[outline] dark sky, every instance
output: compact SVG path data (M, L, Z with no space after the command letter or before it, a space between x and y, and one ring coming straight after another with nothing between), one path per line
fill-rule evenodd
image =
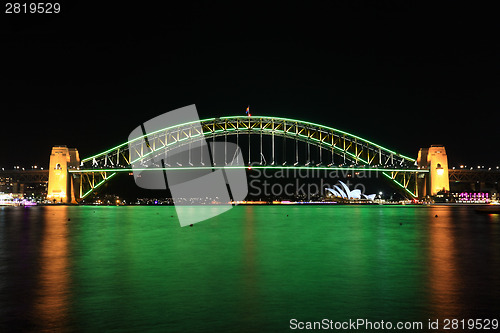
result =
M112 5L103 2L65 1L60 14L4 14L0 15L0 78L1 142L0 167L47 165L51 147L59 143L78 148L82 157L97 153L125 141L133 128L156 115L190 104L196 104L201 118L229 115L243 115L248 104L254 115L273 115L317 122L353 133L409 156L416 156L419 148L435 144L446 145L451 164L499 165L499 155L499 22L494 9L476 3L403 1L353 1L287 2L270 6L267 2L235 1L231 4L211 1L179 5L138 2L117 2Z

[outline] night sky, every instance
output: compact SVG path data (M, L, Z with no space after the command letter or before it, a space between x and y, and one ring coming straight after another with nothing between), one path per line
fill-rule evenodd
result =
M181 6L140 2L120 2L104 6L102 2L67 1L62 3L62 14L4 14L4 7L0 16L1 69L0 74L1 146L0 167L47 165L51 147L60 144L78 148L81 157L89 156L126 141L131 130L154 116L190 104L196 104L201 119L215 116L244 115L248 104L253 114L294 118L325 124L363 137L406 155L416 157L420 147L443 143L447 148L450 164L499 166L499 30L500 26L496 10L473 3L404 1L355 1L287 2L270 6L267 2L235 1L231 4L216 2L190 2Z

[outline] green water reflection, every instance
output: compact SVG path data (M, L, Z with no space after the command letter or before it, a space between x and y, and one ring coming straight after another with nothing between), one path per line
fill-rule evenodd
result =
M36 207L20 215L17 210L0 211L0 237L7 242L0 246L2 265L0 269L3 285L9 288L16 258L20 256L19 243L8 243L24 234L13 222L22 218L29 223L32 242L39 245L30 250L38 259L36 272L28 272L26 278L33 287L33 297L28 299L27 314L20 310L9 316L24 316L33 322L32 327L43 329L94 331L231 331L238 332L287 331L292 317L304 321L317 321L327 318L340 321L361 318L372 320L401 321L443 318L482 318L499 312L500 222L496 216L475 214L472 209L452 207L405 207L239 206L224 214L190 227L179 228L174 207ZM4 288L1 293L8 296L0 304L5 309L12 305L15 292ZM15 324L21 321L11 320L6 323Z

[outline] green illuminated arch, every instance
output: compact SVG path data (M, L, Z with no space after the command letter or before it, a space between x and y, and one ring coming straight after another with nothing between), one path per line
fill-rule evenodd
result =
M327 168L334 169L368 169L381 172L409 195L415 198L416 192L409 190L409 182L405 176L403 181L398 180L398 175L423 172L415 166L415 159L408 157L356 135L320 124L287 118L263 116L231 116L229 117L211 118L180 124L155 131L126 142L95 155L83 159L80 169L69 171L79 173L102 172L112 174L116 172L131 171L130 165L138 160L145 160L154 156L156 152L171 150L202 138L212 138L228 135L247 135L251 134L274 135L309 143L337 155L341 155L348 161L350 166L333 166ZM131 161L130 146L140 157ZM259 166L265 169L278 166ZM289 168L304 168L304 166L288 167ZM168 168L172 169L186 169L184 168Z

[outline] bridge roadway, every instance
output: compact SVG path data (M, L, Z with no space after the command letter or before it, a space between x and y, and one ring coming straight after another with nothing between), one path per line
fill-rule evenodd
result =
M454 182L473 183L480 182L478 183L483 183L498 184L500 181L500 170L496 169L489 170L485 169L448 169L450 183Z

